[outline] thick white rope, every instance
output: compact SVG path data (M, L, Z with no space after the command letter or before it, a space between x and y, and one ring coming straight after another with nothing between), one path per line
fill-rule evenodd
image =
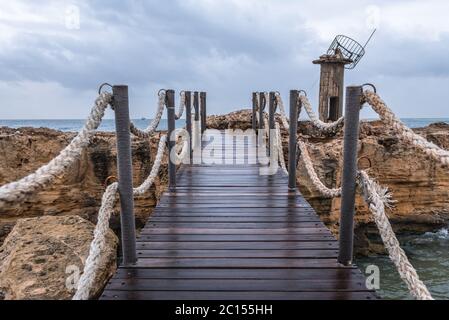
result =
M134 196L140 196L144 194L150 189L153 184L155 179L159 172L163 157L166 148L167 140L167 136L165 136L167 135L161 136L158 146L158 148L156 156L151 170L149 175L141 185L133 189L133 192Z
M316 189L326 198L332 198L337 197L341 195L341 188L329 188L322 183L317 174L315 170L306 145L304 142L298 139L297 143L301 152L301 158L302 158L308 175Z
M310 103L306 95L301 95L299 98L303 106L312 122L313 125L322 132L327 133L334 133L341 129L342 125L344 121L344 117L340 117L340 118L333 122L328 123L321 121L313 111Z
M278 122L276 122L275 125L276 132L276 136L275 141L278 152L279 161L281 168L284 173L284 174L288 175L288 170L287 170L285 161L283 148L282 139L280 128L280 126Z
M27 196L35 193L43 189L53 182L55 178L61 176L65 171L69 167L80 158L82 152L88 145L93 132L98 128L104 115L106 109L112 98L111 93L101 93L97 99L84 126L73 140L53 159L47 164L42 166L33 173L17 181L9 183L0 187L0 208L8 203L16 203L25 200Z
M406 283L411 294L416 298L420 300L433 300L433 299L425 284L420 280L416 271L409 261L398 240L397 239L385 212L385 206L388 206L391 201L391 196L386 188L383 188L367 175L366 171L360 171L359 178L359 182L364 198L372 213L384 244L389 254L390 258L395 265L402 279Z
M282 123L284 127L288 132L289 129L289 120L286 114L285 107L283 103L282 96L281 98L280 94L276 94L275 96L276 98L277 104L279 108L281 119Z
M98 215L98 220L94 232L94 237L91 243L88 256L85 262L84 270L77 284L77 290L72 300L85 300L89 299L90 292L100 265L101 255L104 251L106 246L106 235L109 230L109 221L117 199L118 183L114 183L109 185L103 195L100 209Z
M184 129L175 129L175 136L177 141L180 134L182 138L181 143L177 144L176 145L177 152L174 153L174 158L175 156L174 163L177 165L181 164L187 156L189 153L189 149L188 132Z
M113 183L108 187L103 195L101 206L99 211L97 224L94 231L94 238L90 245L89 254L86 260L83 273L80 278L77 286L77 290L72 300L86 300L90 298L90 292L94 283L95 278L98 273L101 260L101 255L104 251L106 246L106 236L109 229L109 221L117 199L118 183ZM167 136L165 135L160 138L158 149L150 174L141 185L133 189L133 196L140 196L146 193L151 187L160 170L161 165L164 153L166 149Z
M366 90L363 97L368 104L370 104L373 109L380 117L380 118L387 126L392 128L403 141L411 144L422 151L429 156L439 161L444 165L449 165L449 151L441 148L435 144L426 140L425 138L417 134L400 121L390 109L386 105L378 95L372 91Z
M175 119L178 120L182 117L184 111L186 98L185 96L185 92L183 90L180 95L180 102L179 106L178 111L179 112L175 113Z
M158 105L155 117L153 118L151 122L147 128L142 130L137 128L131 121L130 126L130 130L132 134L138 137L143 138L150 138L153 133L154 133L158 126L162 117L164 111L166 96L165 91L161 91L158 97Z

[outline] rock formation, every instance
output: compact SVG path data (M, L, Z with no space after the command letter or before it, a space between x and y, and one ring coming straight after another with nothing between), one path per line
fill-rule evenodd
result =
M84 266L93 236L94 225L77 215L55 217L49 216L19 220L0 248L0 296L4 299L70 299L74 292L75 285ZM93 289L91 293L92 297L97 297L102 291L104 286L109 278L116 271L116 263L118 239L112 231L107 234L106 241L107 245L100 262L100 271L95 280Z
M78 215L95 223L106 181L113 180L116 175L116 150L114 133L98 132L94 136L90 145L77 163L69 169L68 173L56 181L54 185L29 198L23 203L0 209L0 244L13 227L17 219L43 216ZM66 146L75 134L43 128L38 129L28 128L16 129L0 128L0 181L0 185L19 179L35 170L55 157L62 148ZM134 186L140 185L150 172L160 138L156 137L147 141L139 139L132 140ZM146 196L138 197L135 202L135 212L138 226L143 226L157 200L165 187L167 179L167 159L165 159L161 168L161 172L152 189ZM119 228L119 221L117 213L111 220L111 226L116 232Z

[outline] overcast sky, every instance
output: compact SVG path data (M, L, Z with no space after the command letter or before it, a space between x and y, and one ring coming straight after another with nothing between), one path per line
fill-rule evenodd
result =
M345 34L364 44L374 27L378 29L363 59L355 69L346 71L346 85L373 82L384 99L395 112L403 117L449 117L449 0L407 1L232 0L128 1L119 0L87 1L14 0L0 2L0 119L40 119L85 118L95 98L98 85L103 82L130 85L131 117L151 117L155 110L157 90L161 88L186 89L208 91L208 113L223 113L250 106L251 91L279 90L287 101L288 89L306 89L316 109L317 102L319 67L310 62L326 51L336 34ZM373 117L372 111L364 110L363 117Z

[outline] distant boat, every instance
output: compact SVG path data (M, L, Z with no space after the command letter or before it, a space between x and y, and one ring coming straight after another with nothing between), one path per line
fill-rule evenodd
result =
M142 117L141 120L148 120L144 117Z

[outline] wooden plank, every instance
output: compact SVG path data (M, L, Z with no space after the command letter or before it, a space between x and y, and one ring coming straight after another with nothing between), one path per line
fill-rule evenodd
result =
M334 268L343 267L336 260L335 258L311 259L303 258L287 259L281 258L265 258L267 259L257 258L250 259L246 258L211 258L203 259L181 258L140 258L135 267L146 268L227 268Z
M310 280L311 279L301 280L291 279L287 280L277 279L273 280L269 279L253 279L249 280L241 279L236 280L232 279L220 279L220 282L215 279L123 279L117 280L113 279L108 285L108 290L147 291L194 291L198 292L205 291L237 291L268 292L272 291L287 292L297 292L318 291L322 292L349 291L367 291L362 281L346 281L326 279Z
M156 222L151 219L149 223L146 225L145 229L160 228L162 229L167 228L189 228L226 229L277 229L300 228L325 228L323 222L271 222L267 223L261 222L224 222L226 223L218 222L177 222L173 220L166 222Z
M160 242L156 241L144 242L137 242L137 250L163 249L168 250L172 250L174 249L181 250L185 249L190 250L194 249L199 250L242 250L246 249L261 250L292 250L296 249L305 250L316 249L327 250L333 250L338 248L338 242L334 240L335 241L308 242L304 241L300 242L269 242L265 241L261 242L250 242L236 241L232 242L216 241L181 242Z
M282 279L287 280L291 279L300 280L315 280L319 279L323 280L327 279L345 281L351 280L358 281L364 281L364 277L358 269L350 267L345 268L297 269L260 269L256 268L252 269L161 269L153 268L149 269L139 268L119 268L114 278L119 279L209 279L257 279L261 280L266 279Z
M270 235L299 235L304 234L311 235L315 234L324 235L331 235L330 231L326 228L290 228L268 229L247 229L243 228L239 229L215 229L193 228L155 228L147 227L142 230L141 234L155 234L153 235L161 234L165 234L178 235L182 234L199 235Z
M227 250L219 249L209 250L187 249L173 249L169 250L138 250L137 252L139 260L141 258L283 258L287 259L298 258L313 258L317 259L326 258L337 258L338 254L338 250L320 250L316 249L312 250L289 250L281 249L271 250L267 249L257 250L252 249L248 250L241 249L239 250Z
M132 291L106 290L100 298L104 300L248 300L335 300L373 300L377 299L373 293L368 291L362 291L312 292L264 292L242 291L180 291L175 292L171 291Z
M325 241L336 240L332 235L314 234L297 234L289 235L283 234L261 235L256 234L256 235L241 234L237 236L235 235L226 235L204 234L142 234L137 240L138 242L159 241L204 241L208 242L213 241L231 241L235 242L244 241L262 242L273 241L287 242L308 241Z
M321 222L318 217L314 216L273 216L256 216L258 215L250 216L194 216L192 212L192 216L176 216L168 215L164 216L158 215L150 216L149 224L156 223L179 223L183 222L192 224L193 223L205 223L207 224L212 223L216 224L217 223L282 223L286 224L288 223Z

